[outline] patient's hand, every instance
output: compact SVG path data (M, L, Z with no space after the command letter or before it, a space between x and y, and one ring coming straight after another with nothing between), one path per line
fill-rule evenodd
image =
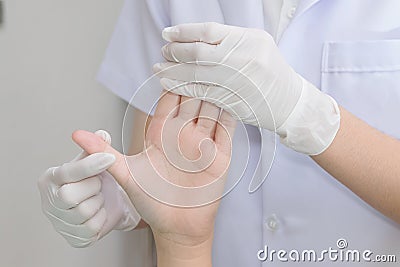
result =
M235 126L235 122L230 115L211 104L197 100L166 93L159 102L146 137L146 150L140 154L133 156L125 156L116 151L100 138L90 132L78 131L73 134L73 140L89 153L106 152L114 154L117 158L116 163L108 170L125 190L142 217L152 228L157 243L169 243L185 247L196 247L208 242L212 242L214 221L218 206L216 199L222 195L224 183L231 158L231 144ZM170 183L177 185L173 187Z

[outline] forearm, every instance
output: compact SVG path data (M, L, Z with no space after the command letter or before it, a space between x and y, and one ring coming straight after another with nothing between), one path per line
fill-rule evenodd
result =
M317 163L339 181L346 186L366 202L385 215L400 223L400 141L399 141L376 130L347 111L341 108L341 123L340 128L333 142L327 150L320 155L312 157Z
M133 109L133 129L132 131L130 145L128 151L128 155L134 155L139 153L143 151L144 147L145 134L146 134L148 126L151 120L151 117L137 109ZM148 225L145 221L141 220L135 229L140 229L148 227Z
M128 150L128 154L130 155L134 155L142 152L144 148L145 135L147 131L147 129L152 117L137 109L135 109L131 112L133 112L133 124L130 145Z

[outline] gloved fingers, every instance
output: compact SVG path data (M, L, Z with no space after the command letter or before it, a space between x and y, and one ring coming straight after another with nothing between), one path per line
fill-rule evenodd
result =
M169 78L161 78L160 81L164 89L178 95L200 98L202 100L211 103L224 110L229 112L235 119L241 120L248 119L247 117L253 116L253 107L249 104L247 100L242 98L239 94L228 87L226 88L219 86L215 86L206 84L188 83L180 81L168 79ZM241 105L243 101L245 104ZM246 116L241 115L245 114ZM260 98L256 96L258 99Z
M162 54L165 59L170 62L181 63L188 63L202 65L217 65L222 60L225 55L219 52L219 47L215 45L212 45L200 42L188 43L184 43L172 42L174 43L169 43L162 48Z
M95 132L95 134L101 137L106 143L111 144L111 137L109 133L104 130L99 130ZM86 151L82 150L71 162L74 162L82 159L88 156L89 155Z
M89 246L92 244L96 241L97 241L97 236L96 236L89 238L84 238L77 236L72 235L66 232L60 231L62 232L59 232L70 245L75 248L84 248Z
M76 207L82 202L98 194L101 190L101 180L96 176L89 178L85 179L79 182L66 184L62 185L55 193L54 200L54 206L60 209L64 209L66 210L71 208Z
M155 117L163 118L167 118L167 117L171 118L176 116L178 113L180 100L180 96L166 91L163 91L154 114Z
M219 148L219 149L224 150L225 153L231 153L233 136L236 128L237 123L233 116L232 115L226 111L222 111L222 112L218 120L219 122L217 125L215 133L215 140Z
M131 174L128 167L126 163L126 156L122 154L111 146L100 137L93 133L81 130L73 132L73 139L79 146L90 154L95 154L100 152L104 152L113 155L116 161L107 168L108 172L112 175L121 186L123 188L126 190L127 182L132 179ZM178 98L180 96L175 96Z
M53 225L56 231L60 233L66 233L70 235L84 239L97 238L97 236L104 224L106 220L107 215L105 209L101 208L94 216L84 223L79 225L69 224L71 223L66 222L50 213L46 213Z
M191 98L197 98L201 100L216 104L220 103L222 105L219 101L224 95L222 95L222 91L232 94L227 90L220 87L206 84L196 83L189 83L176 80L172 80L167 78L160 78L160 82L163 87L166 90L175 94ZM216 97L218 94L219 98Z
M164 62L162 63L158 63L153 66L153 71L158 77L163 78L167 78L173 80L177 80L185 82L196 82L201 81L198 76L199 75L195 72L199 69L201 70L201 68L196 68L202 65L188 64L182 64L174 62ZM210 71L210 67L208 65L207 69Z
M161 77L160 82L163 88L171 94L172 93L178 95L184 96L189 98L200 97L200 98L204 96L202 93L203 92L201 86L195 86L195 83L190 83L174 80L167 78L162 78Z
M108 171L106 171L99 175L102 182L102 193L106 200L104 203L104 207L107 213L107 220L99 234L99 238L106 235L109 232L114 229L119 230L131 230L135 228L140 221L141 218L136 209L133 205L127 194L111 175Z
M184 96L181 97L181 102L179 106L179 110L178 114L179 118L185 122L189 122L194 123L197 119L199 115L201 104L201 100L195 98L191 98Z
M215 131L217 126L218 120L221 110L220 108L208 102L202 101L199 117L196 125L196 129L201 132L205 134L211 138L214 139L215 135Z
M48 169L39 177L37 184L42 197L46 196L46 194L48 191L52 191L48 188L50 187L54 187L54 182L53 182L55 170L60 167L52 167Z
M60 209L53 205L49 208L49 212L51 212L55 216L68 223L74 225L78 225L82 224L87 221L95 215L103 207L104 203L104 198L102 192L84 201L77 206L73 208L65 210L66 209Z
M163 76L161 72L163 72L167 70L172 68L177 67L181 64L179 64L175 62L163 62L161 63L157 63L153 65L152 69L155 74L160 77L164 77Z
M107 131L103 130L98 130L95 132L95 136L96 135L102 138L107 144L111 145L111 140L112 142L111 136Z
M66 184L77 182L82 180L96 175L104 171L110 167L115 161L115 156L111 154L107 153L95 153L85 158L75 162L66 163L59 167L55 169L53 173L54 175L54 183L59 186Z
M209 84L222 86L229 87L231 82L236 78L244 75L240 71L225 65L219 65L211 66L191 64L182 64L170 62L165 63L158 63L153 66L153 70L156 75L160 78L167 78L171 80L182 81L182 82L191 83L195 82L198 83ZM245 80L251 82L247 79Z
M182 24L171 27L165 28L162 33L163 39L169 42L180 42L184 43L195 42L202 42L212 44L219 44L230 32L233 26L229 26L212 22L205 23L196 23Z
M71 162L75 162L80 160L88 156L88 155L85 151L81 151L77 156L70 161Z

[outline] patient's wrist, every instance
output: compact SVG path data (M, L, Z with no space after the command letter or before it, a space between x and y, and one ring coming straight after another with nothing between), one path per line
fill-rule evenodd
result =
M161 235L154 234L155 241L157 250L157 262L159 267L168 267L172 266L176 267L185 266L198 267L208 267L212 266L211 256L213 236L205 240L200 243L186 244L179 243L173 240L168 239L160 236Z

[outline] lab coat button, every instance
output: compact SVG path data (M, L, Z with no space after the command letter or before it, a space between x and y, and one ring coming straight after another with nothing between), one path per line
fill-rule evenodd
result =
M293 18L296 12L297 8L297 6L293 6L288 12L288 16L291 20Z
M271 231L276 231L279 227L279 221L276 215L274 214L273 214L267 219L265 224L267 228Z

